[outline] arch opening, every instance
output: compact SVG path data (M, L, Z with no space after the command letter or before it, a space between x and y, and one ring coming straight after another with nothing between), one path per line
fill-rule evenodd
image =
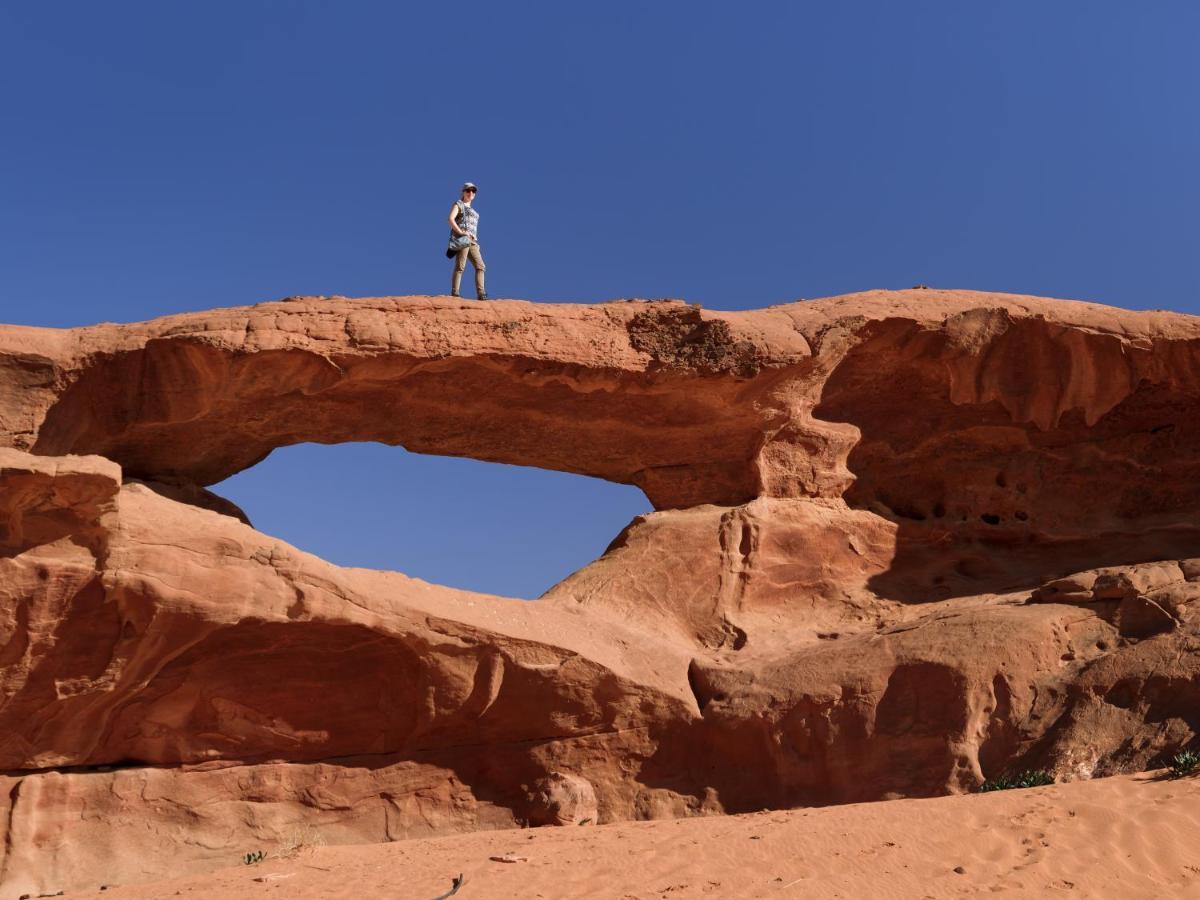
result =
M460 458L418 454L378 443L304 444L282 447L257 464L213 486L213 492L234 502L246 512L255 528L340 566L390 570L444 586L532 600L597 557L633 518L652 509L644 493L635 487L563 472Z

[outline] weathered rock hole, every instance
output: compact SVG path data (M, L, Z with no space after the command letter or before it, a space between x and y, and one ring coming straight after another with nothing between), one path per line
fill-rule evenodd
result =
M392 570L445 586L531 599L598 557L632 519L651 510L643 492L634 487L567 473L467 459L422 455L375 443L346 443L333 445L301 444L275 450L267 459L212 488L244 509L258 530L339 565Z
M145 761L130 757L124 757L94 768L96 772L101 772L114 771L126 769L141 768L147 765Z
M721 701L726 698L726 694L713 685L708 673L699 665L697 660L692 660L688 667L687 678L689 687L701 714L711 701Z
M1104 699L1108 704L1124 709L1131 709L1138 700L1140 684L1126 680L1122 680L1112 687L1107 693Z
M995 526L1001 524L1001 518L997 514L985 513L980 516L981 521L987 524Z
M913 521L925 521L927 517L925 513L914 506L901 503L888 502L887 505L893 512L898 517Z
M307 609L303 591L297 587L294 591L294 601L288 608L286 612L288 618L294 620L300 618L306 614Z
M985 577L993 572L994 566L988 559L981 557L964 557L954 563L954 570L957 574L974 579Z
M753 548L753 530L748 523L743 523L741 531L741 537L739 545L739 552L744 560L748 560Z

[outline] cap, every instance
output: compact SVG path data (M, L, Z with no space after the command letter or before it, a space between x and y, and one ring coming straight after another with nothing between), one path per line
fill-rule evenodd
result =
M477 186L473 183L467 182L462 185L462 190L477 190Z

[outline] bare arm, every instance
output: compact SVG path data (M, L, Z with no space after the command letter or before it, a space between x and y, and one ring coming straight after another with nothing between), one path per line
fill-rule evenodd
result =
M458 203L455 203L450 212L449 217L449 223L452 233L459 236L467 235L465 231L459 227L456 220L459 207Z

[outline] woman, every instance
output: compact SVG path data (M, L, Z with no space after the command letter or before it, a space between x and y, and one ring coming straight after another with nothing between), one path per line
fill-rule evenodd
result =
M477 193L477 188L475 184L468 182L462 186L460 198L451 209L449 219L452 243L456 238L465 238L463 245L454 256L455 262L452 279L451 297L459 297L462 276L469 257L474 269L477 300L488 300L485 290L485 267L477 237L479 213L470 206Z

